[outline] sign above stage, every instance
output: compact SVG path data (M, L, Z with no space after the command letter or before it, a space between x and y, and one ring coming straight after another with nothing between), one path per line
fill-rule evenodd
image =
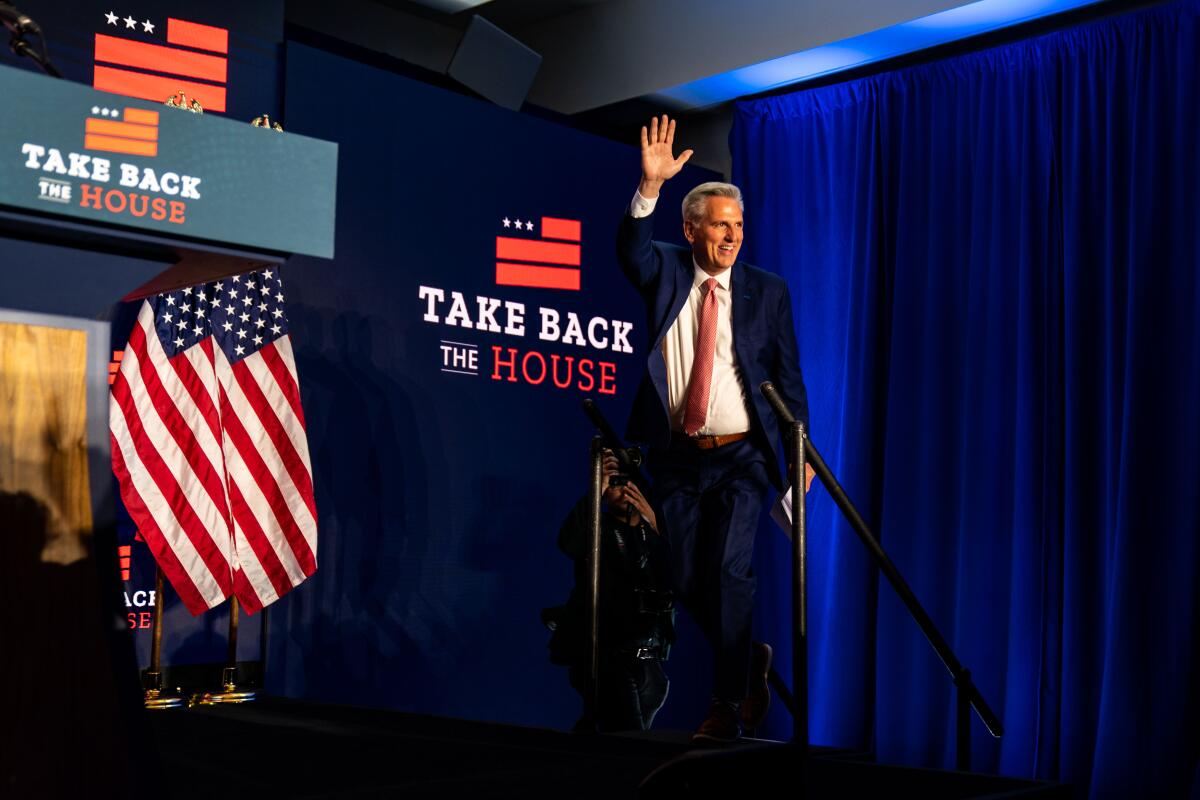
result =
M0 206L51 216L119 225L192 240L265 251L333 257L337 158L336 144L98 91L78 84L0 65L0 96L5 99L0 115Z

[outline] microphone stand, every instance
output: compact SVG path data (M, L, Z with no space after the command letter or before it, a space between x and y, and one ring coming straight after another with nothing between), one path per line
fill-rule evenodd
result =
M33 60L46 74L62 79L62 73L49 61L45 38L39 25L4 0L0 0L0 14L3 18L3 24L11 31L10 48L15 55ZM40 40L40 53L34 50L25 38L27 34L36 35Z

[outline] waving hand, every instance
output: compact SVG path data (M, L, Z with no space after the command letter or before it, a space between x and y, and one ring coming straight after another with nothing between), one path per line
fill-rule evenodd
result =
M648 199L657 197L663 183L677 174L693 154L693 150L685 150L676 158L673 153L673 143L677 121L671 120L665 114L660 118L653 118L648 127L642 126L641 133L642 178L639 188L640 194Z

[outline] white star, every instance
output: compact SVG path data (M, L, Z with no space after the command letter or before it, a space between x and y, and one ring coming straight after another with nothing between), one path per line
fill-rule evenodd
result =
M515 225L518 230L522 228L523 224L519 219L515 221Z
M263 339L261 336L257 335L253 337L253 340L256 346L261 345Z
M261 319L255 319L254 323L257 329L261 329L265 325L265 321Z
M203 318L205 315L205 310L201 308L196 311L196 316L199 318Z
M185 341L181 338L177 338L173 341L177 347L183 347Z
M263 277L268 279L271 278L273 273L269 270L265 270L262 274L263 274Z
M93 106L90 112L94 115L99 114L100 108L97 106Z
M271 331L275 334L278 335L281 331L281 327L277 324L271 327Z
M110 11L105 14L106 19L108 25L116 25L118 18L116 14ZM95 111L92 113L96 113Z
M130 17L126 17L124 20L127 29L135 29L137 22L134 18Z
M206 294L202 291L200 292L199 292L197 296L199 301L204 303L207 299L207 298Z
M236 298L238 295L238 291L235 289L231 289L227 296L230 298Z
M256 283L252 280L250 281L249 281L245 284L246 288L251 289L255 288Z
M244 306L248 306L251 304L252 300L248 295L242 298Z
M228 332L232 330L232 324L227 319L222 326L225 331Z
M239 319L244 323L248 321L249 321L250 317L247 313L241 313L243 314L239 315Z
M241 345L237 345L235 348L235 353L238 355L242 355L244 352L244 347Z
M174 306L175 304L175 298L172 296L168 296L166 299L168 305L170 306Z
M177 328L181 330L187 327L187 323L185 320L181 319L177 324Z
M266 311L268 307L267 303L263 302L261 303L260 303L258 307L261 313Z
M203 328L197 325L194 329L194 333L198 336L202 334L203 332Z
M191 295L193 290L191 286L187 288L183 289L182 293L185 295Z
M188 304L184 304L180 307L181 313L188 313L190 310L190 305Z
M278 302L282 302L284 301L284 297L282 293L281 292L276 295L276 298Z
M511 221L509 218L505 217L502 221L503 227L508 228L512 227L511 226Z
M162 323L170 323L172 320L172 314L166 312L162 318Z
M526 223L526 229L530 231L532 231L534 226L531 220Z
M240 283L240 275L236 275L232 277L232 281L236 283Z
M215 284L215 293L220 291L223 290L223 282L219 282Z
M271 292L271 288L265 282L260 288L261 294L268 294Z
M155 25L148 20L147 20L142 23L144 32L148 33L152 33L154 29Z
M282 317L282 311L279 309L274 309L272 313L275 318L277 319L281 317Z
M237 335L239 339L244 339L246 335L246 331L244 329L240 329L237 331Z
M229 313L233 313L236 309L231 300L228 304L227 302L226 311Z

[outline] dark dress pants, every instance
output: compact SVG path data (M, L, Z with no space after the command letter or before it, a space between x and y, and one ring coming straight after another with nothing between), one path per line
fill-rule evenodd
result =
M746 695L750 652L750 634L755 580L752 570L754 538L769 481L764 456L749 438L714 449L702 450L681 435L674 435L668 449L652 451L649 466L663 513L663 525L668 539L676 594L707 636L714 649L714 697L739 704Z

